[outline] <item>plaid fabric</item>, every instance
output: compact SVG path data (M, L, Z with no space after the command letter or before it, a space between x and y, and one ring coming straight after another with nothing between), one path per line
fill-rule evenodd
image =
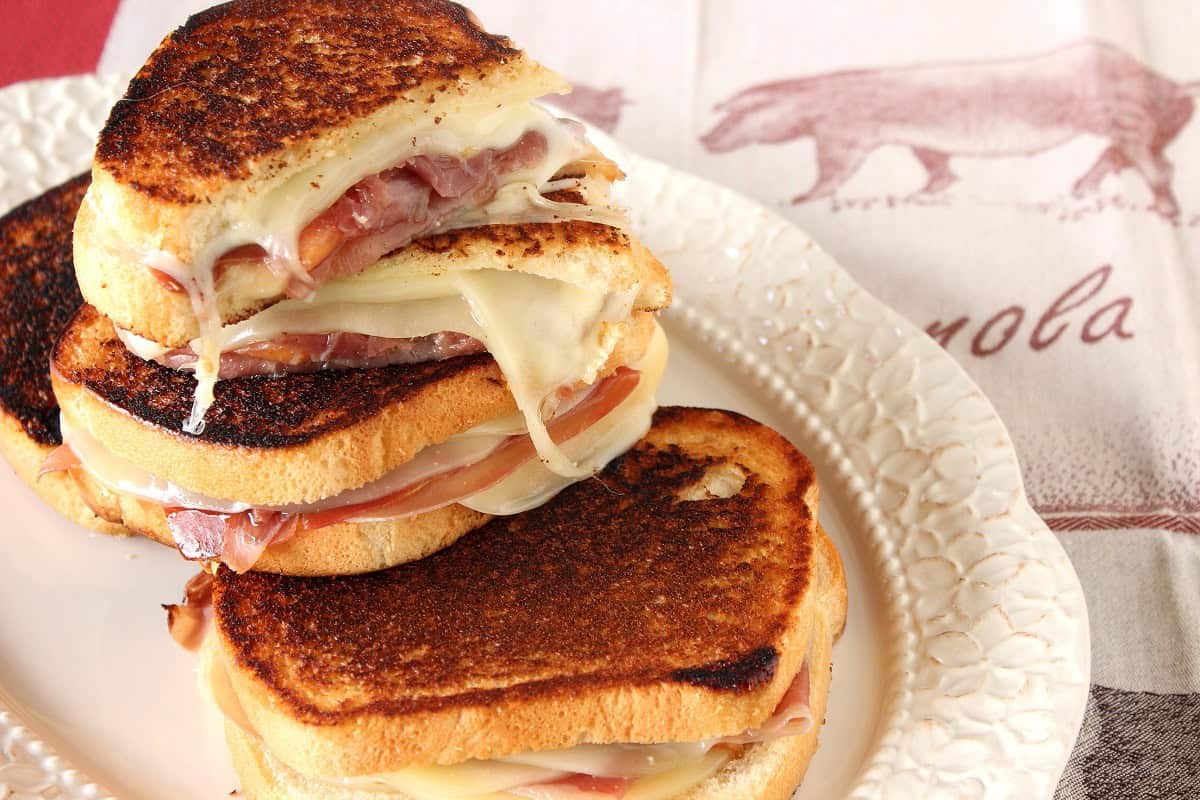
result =
M1195 798L1200 796L1200 694L1160 694L1122 690L1093 684L1089 699L1087 715L1073 756L1056 792L1056 800L1111 800L1115 798L1153 798L1157 800Z

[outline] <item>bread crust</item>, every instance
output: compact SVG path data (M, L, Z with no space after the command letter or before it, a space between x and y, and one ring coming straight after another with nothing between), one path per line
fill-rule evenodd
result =
M811 464L777 433L731 412L662 408L647 438L593 481L575 485L538 510L495 521L418 564L331 584L220 572L215 591L216 627L240 704L274 756L305 776L354 775L595 742L691 741L743 731L768 717L800 667L810 638L820 639L823 616L844 616L845 586L836 553L815 527L817 490ZM725 461L739 464L748 477L738 494L702 508L678 501L682 492ZM339 648L355 649L355 676L341 674ZM581 604L568 575L586 575L589 601ZM462 593L485 585L487 589L462 617ZM573 619L570 632L555 624L541 631L530 619ZM639 582L621 578L623 566L647 572Z
M709 779L680 796L676 800L787 800L801 783L818 746L819 732L825 719L832 674L832 643L844 626L846 611L845 581L840 560L825 532L819 529L819 549L823 551L820 581L823 603L815 610L818 616L809 658L810 674L810 706L815 724L807 733L749 747ZM235 769L241 782L241 793L250 800L374 800L381 797L393 800L412 800L404 793L381 794L338 786L300 774L267 751L261 739L226 720L225 730Z
M566 90L565 81L516 50L508 39L483 32L468 11L457 4L435 0L237 0L197 13L162 42L132 80L101 131L94 159L95 196L117 238L144 252L167 251L185 262L218 230L234 220L251 191L260 196L305 169L337 154L361 137L381 128L410 128L472 107L490 107Z
M249 377L219 382L200 437L182 432L182 424L191 407L194 379L189 375L133 356L117 338L111 323L90 306L83 307L54 347L52 381L55 395L69 421L87 431L118 456L152 474L194 492L264 507L313 502L374 481L412 458L419 450L491 419L517 412L497 364L487 355L464 356L435 363L272 377ZM642 313L599 374L604 375L641 357L654 331L653 316Z

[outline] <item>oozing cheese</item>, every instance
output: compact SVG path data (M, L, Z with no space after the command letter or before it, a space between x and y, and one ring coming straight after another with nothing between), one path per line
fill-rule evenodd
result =
M442 154L464 156L486 149L502 149L512 144L527 131L538 131L548 140L548 155L536 165L505 175L498 197L483 208L446 220L445 227L530 220L585 219L624 226L624 215L609 209L553 202L541 197L540 189L564 166L587 153L590 148L541 107L527 102L504 106L468 108L446 118L430 119L423 127L381 129L354 139L353 144L329 151L319 163L269 182L227 211L214 234L194 256L193 263L185 263L169 252L137 253L140 261L174 278L188 293L201 330L196 369L197 385L194 407L184 429L197 434L203 430L203 416L212 402L220 356L219 333L221 325L213 267L220 257L241 245L256 244L264 248L277 266L274 286L267 270L257 270L255 295L281 290L289 278L305 283L310 278L299 262L299 235L306 225L359 181L414 156Z
M636 290L607 293L590 291L568 283L519 272L487 269L430 274L396 275L390 271L371 271L322 286L310 299L283 301L240 323L220 328L212 338L220 352L281 335L340 331L392 338L410 338L451 330L481 340L501 368L543 462L558 475L575 479L595 471L600 463L594 460L574 461L549 439L542 417L553 411L553 396L559 388L593 381L622 337L632 313ZM165 352L155 343L122 331L122 340L135 354L152 360Z
M542 417L553 410L553 393L578 381L592 383L620 338L618 325L627 325L632 312L634 293L604 296L559 281L492 270L458 273L455 279L481 329L483 341L505 375L509 389L526 420L527 428L543 462L554 472L565 477L582 477L596 470L596 464L572 462L550 438Z
M668 348L665 334L657 325L650 344L641 360L634 365L642 375L636 389L610 413L576 436L557 446L567 458L599 470L642 438L649 429L656 406L655 396L661 383L667 362ZM498 516L515 514L542 505L579 478L559 474L541 461L533 460L520 467L498 484L461 500L461 504L478 511Z
M302 513L362 503L381 497L405 485L442 472L448 468L480 461L511 435L525 432L523 416L517 414L484 423L419 452L414 459L379 481L312 504L273 507L268 510L292 513ZM645 355L631 366L642 372L637 388L612 411L563 445L570 455L602 466L633 445L648 430L655 407L655 394L665 371L667 348L665 335L657 327ZM85 429L63 414L61 420L63 436L89 474L111 489L165 506L174 506L226 513L236 513L257 507L234 499L216 498L191 491L156 476L115 455ZM557 475L535 460L520 468L490 488L459 501L463 505L493 515L513 514L538 506L575 480ZM353 520L360 522L377 518L365 517Z

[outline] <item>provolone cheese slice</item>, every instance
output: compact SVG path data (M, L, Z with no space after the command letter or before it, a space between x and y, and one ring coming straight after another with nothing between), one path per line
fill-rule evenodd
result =
M646 774L634 781L624 796L624 800L673 800L717 773L733 756L729 748L689 744L674 745L584 745L564 750L525 756L531 760L535 755L542 763L570 765L572 770L516 763L511 759L465 762L455 765L410 768L394 772L325 781L361 790L384 792L401 792L414 800L487 800L521 797L508 791L533 784L549 783L572 774L599 775L611 770L608 765L624 758L628 751L642 748L651 753L673 750L682 755L657 768L649 768Z

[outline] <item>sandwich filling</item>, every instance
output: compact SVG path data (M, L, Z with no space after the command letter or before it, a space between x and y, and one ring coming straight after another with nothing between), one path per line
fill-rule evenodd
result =
M760 725L737 734L692 742L644 744L581 744L561 750L520 753L488 760L473 760L456 764L413 767L391 772L347 777L317 778L320 782L339 788L421 800L617 800L673 800L707 780L740 755L745 747L810 732L815 724L810 704L811 676L807 657L771 715ZM203 646L200 674L201 686L226 718L265 747L236 695L214 633L210 632Z
M285 295L302 299L333 278L355 275L388 253L433 232L478 225L583 219L625 228L625 215L613 208L555 201L543 196L557 188L553 179L569 165L588 160L602 161L577 124L556 118L540 107L528 102L497 108L467 109L444 118L437 116L420 128L381 130L356 138L353 147L332 151L318 163L266 184L252 199L231 210L223 227L186 263L166 251L132 253L161 281L188 294L202 334L192 346L197 386L194 408L183 429L199 434L222 367L220 295L236 295L243 303Z
M398 275L384 264L351 278L334 281L307 299L283 301L240 323L219 328L214 339L221 356L218 374L225 378L265 372L276 374L334 368L374 367L442 359L487 350L500 366L542 461L563 477L581 477L596 471L597 463L568 459L547 432L543 421L575 385L593 383L613 352L632 329L638 286L604 292L530 274L493 269ZM201 371L195 348L170 350L125 331L118 334L134 355L182 369Z
M266 507L198 494L151 474L110 452L90 432L62 415L63 446L49 456L41 471L82 470L110 489L163 507L171 533L183 556L193 559L219 559L238 572L251 568L268 546L285 542L295 535L343 522L366 523L408 517L456 503L492 515L511 515L540 505L579 478L557 474L536 458L537 448L521 414L490 421L420 451L414 458L366 485L312 503ZM633 445L649 428L667 357L666 336L656 326L645 354L638 361L565 398L543 424L548 436L571 457L596 463L601 467Z

